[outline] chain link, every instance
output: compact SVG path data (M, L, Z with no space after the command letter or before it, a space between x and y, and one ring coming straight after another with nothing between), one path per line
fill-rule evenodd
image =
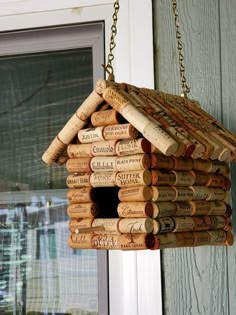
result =
M172 7L175 20L175 29L177 42L177 46L179 58L178 57L179 64L180 76L182 91L181 96L186 97L187 99L187 95L190 91L190 88L188 87L187 82L185 75L184 57L183 52L183 43L181 39L180 27L178 10L177 7L177 0L172 0Z
M108 80L114 81L115 79L114 74L114 70L112 64L112 63L114 59L113 51L116 46L115 39L116 34L117 36L117 28L118 14L120 6L119 4L119 0L115 0L114 5L114 13L112 17L113 21L113 23L111 27L111 31L110 44L109 49L110 47L109 53L107 59L107 64L103 66L105 70L108 74Z

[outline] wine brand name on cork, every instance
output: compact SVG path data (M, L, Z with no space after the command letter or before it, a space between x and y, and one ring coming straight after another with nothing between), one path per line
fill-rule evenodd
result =
M104 141L96 142L91 144L91 152L92 156L115 156L116 154L116 146L117 140L107 140L109 141Z
M117 169L116 165L116 161L117 157L113 156L107 156L105 157L101 156L96 156L98 157L94 157L91 159L90 166L93 172L97 172L112 171L116 171Z
M163 187L151 186L153 194L152 201L156 202L157 201L171 201L175 199L176 195L176 191L171 187Z
M93 128L81 129L78 133L78 138L81 143L90 143L105 140L103 136L103 133L104 127L95 127L97 128Z
M115 125L112 125L104 127L103 132L103 136L105 140L110 140L129 139L133 139L137 138L138 134L138 130L134 128L131 124L119 124Z
M96 199L95 196L95 189L91 187L88 188L86 187L82 188L69 189L67 193L67 198L70 203L85 203L94 201Z
M153 215L153 204L150 202L122 202L118 204L117 210L119 217L152 217Z
M94 217L95 217L98 215L99 211L97 204L92 202L90 202L88 203L70 204L67 208L67 213L69 217L74 218Z
M67 160L66 165L67 170L69 173L84 172L90 172L91 170L90 164L91 158L89 157L83 157L79 158L71 158Z
M111 172L107 171L109 172L100 172L92 173L90 177L90 183L92 187L112 187L116 186L116 172Z
M148 141L144 138L138 138L140 139L136 139L122 140L117 142L116 149L117 155L120 156L135 154L144 153L149 153L151 149L151 145L149 141Z
M121 156L117 157L116 162L116 168L118 172L127 171L138 170L149 169L150 165L150 159L148 155L146 154L136 154L132 155L126 156Z
M67 177L66 182L67 186L70 188L88 187L91 187L90 180L91 173L74 173L76 174L71 174Z
M119 222L119 231L122 233L151 233L153 229L153 220L150 218L122 218Z
M151 187L147 186L136 186L138 187L133 187L121 188L118 193L118 197L120 201L125 202L126 202L133 201L131 202L138 201L149 201L152 199L153 193Z
M149 185L151 182L151 174L149 170L142 170L140 171L132 171L122 172L118 172L116 176L116 184L117 186L122 188L123 187L137 186L144 185Z

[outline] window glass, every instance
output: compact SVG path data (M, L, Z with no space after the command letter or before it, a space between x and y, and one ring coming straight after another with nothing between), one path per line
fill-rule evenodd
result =
M82 102L91 92L93 88L93 56L92 48L81 48L81 49L2 57L0 61L0 141L1 145L0 184L0 314L98 314L97 263L97 256L94 250L76 251L71 249L67 246L68 228L66 189L65 181L67 174L65 167L52 166L48 167L42 162L41 157L51 141Z

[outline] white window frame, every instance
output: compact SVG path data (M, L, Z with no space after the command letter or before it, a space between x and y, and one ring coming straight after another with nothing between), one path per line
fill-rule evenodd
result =
M160 251L109 251L109 277L110 315L158 315L162 314L161 280L160 261ZM0 0L0 32L65 25L101 21L105 21L105 44L106 56L109 49L110 28L111 26L114 0L49 0L45 1L33 0L24 1L22 0ZM115 58L114 64L115 78L117 82L124 82L152 88L154 87L154 78L152 24L152 0L120 0L120 9L118 17L118 33L116 39L117 45L114 52Z

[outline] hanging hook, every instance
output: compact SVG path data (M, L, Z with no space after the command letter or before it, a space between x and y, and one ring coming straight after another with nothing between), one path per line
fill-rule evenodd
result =
M108 80L113 81L115 80L114 74L114 70L112 64L112 63L114 59L113 51L116 46L115 39L114 41L116 34L117 36L117 25L119 8L120 8L119 4L119 0L115 0L114 5L114 13L112 17L113 19L113 23L111 27L110 47L109 53L107 59L107 63L106 65L102 65L105 71L108 75Z

